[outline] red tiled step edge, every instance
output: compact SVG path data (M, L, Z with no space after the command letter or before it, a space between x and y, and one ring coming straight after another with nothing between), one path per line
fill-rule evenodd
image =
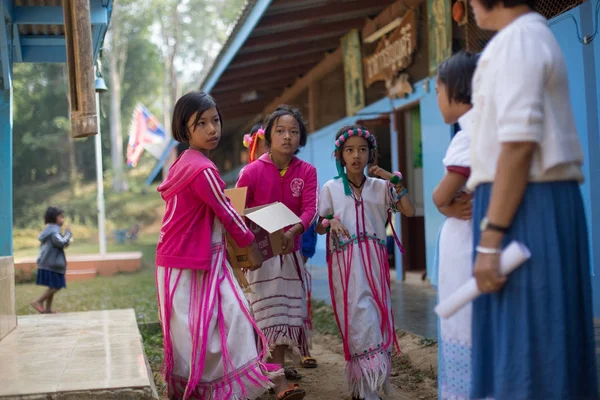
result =
M71 255L67 254L67 281L88 279L96 276L96 274L102 276L111 276L119 272L134 272L142 268L142 252L129 252L127 253L110 253L103 255L97 254ZM15 274L25 277L30 277L32 273L37 267L36 258L24 258L15 260Z

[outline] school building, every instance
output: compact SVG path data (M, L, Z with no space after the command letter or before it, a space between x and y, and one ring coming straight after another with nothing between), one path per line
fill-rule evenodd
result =
M417 210L415 218L396 217L396 228L407 251L403 257L397 249L394 260L398 279L433 268L438 231L444 219L432 202L432 192L444 173L441 162L456 127L445 125L437 106L435 79L437 66L454 52L464 49L480 52L493 34L478 29L467 0L340 0L249 0L228 40L200 86L215 97L224 117L223 139L213 158L227 183L233 185L241 168L247 161L247 154L242 144L242 136L256 123L262 121L281 103L301 108L310 133L308 143L298 156L316 166L321 185L337 174L332 156L334 135L344 125L358 123L365 125L378 139L380 150L379 164L390 171L399 170L404 174L408 191ZM600 316L600 257L600 209L591 206L600 203L600 140L599 136L600 40L596 40L600 0L539 0L538 11L546 17L561 46L568 65L572 101L579 132L586 157L585 170L586 182L581 188L586 207L591 247L595 315ZM325 241L321 236L312 263L325 267ZM161 170L157 167L151 179Z

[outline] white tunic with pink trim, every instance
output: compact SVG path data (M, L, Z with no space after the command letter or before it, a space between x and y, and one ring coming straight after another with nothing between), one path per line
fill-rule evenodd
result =
M328 235L328 257L330 290L337 323L342 336L346 361L346 380L352 395L361 398L383 389L386 393L392 389L389 380L391 368L391 352L394 347L399 351L395 333L391 304L390 275L386 245L386 223L389 211L395 209L395 197L388 182L377 178L367 178L360 199L345 195L342 179L329 180L323 187L320 197L319 214L323 217L334 215L341 221L351 234L352 238L338 238Z
M156 276L160 315L163 329L165 354L164 371L171 399L235 400L256 399L272 386L270 379L275 375L282 373L277 366L263 364L266 354L257 352L257 337L265 350L268 342L252 318L248 303L234 277L230 266L225 257L225 242L222 224L215 217L212 239L213 258L211 269L207 271L157 267Z

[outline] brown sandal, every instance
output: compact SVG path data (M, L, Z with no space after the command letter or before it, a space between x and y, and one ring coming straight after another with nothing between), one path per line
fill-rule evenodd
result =
M295 384L290 386L290 388L281 393L277 396L277 400L302 400L306 396L306 392L302 389L300 388L298 384Z
M308 356L307 357L303 357L301 361L301 365L303 368L307 368L309 369L313 368L317 368L318 366L317 360L315 358Z

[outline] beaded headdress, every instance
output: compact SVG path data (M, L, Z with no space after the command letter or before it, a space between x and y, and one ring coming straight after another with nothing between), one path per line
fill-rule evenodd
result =
M335 144L335 151L341 151L345 142L351 137L354 136L363 137L370 143L373 150L377 149L377 143L375 137L369 131L358 128L353 128L345 132L336 139ZM336 156L336 167L339 175L335 178L341 178L344 186L344 190L346 195L351 195L352 193L347 176L340 160L342 157L341 152L337 158Z
M265 132L262 127L253 134L248 134L244 135L243 142L244 146L249 149L248 159L250 163L251 162L255 161L256 148L259 140L264 140L265 136Z

